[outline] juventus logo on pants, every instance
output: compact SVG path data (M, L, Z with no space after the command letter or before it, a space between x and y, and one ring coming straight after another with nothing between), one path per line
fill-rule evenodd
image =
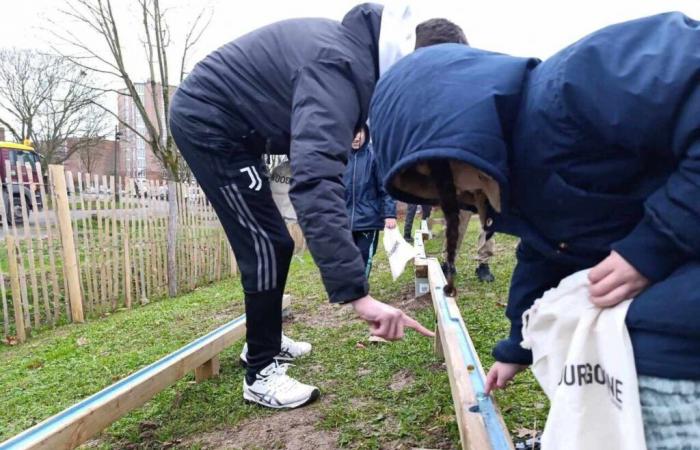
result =
M262 181L259 175L255 166L248 166L241 169L240 168L240 172L247 172L251 179L251 183L247 188L257 191L261 190L262 185Z

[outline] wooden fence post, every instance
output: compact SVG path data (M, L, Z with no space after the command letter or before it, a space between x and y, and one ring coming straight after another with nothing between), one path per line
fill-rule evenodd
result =
M52 175L53 185L56 202L56 210L61 238L62 251L64 268L64 273L67 280L71 310L71 317L74 322L84 322L83 308L77 257L72 227L71 215L68 198L64 169L63 165L50 165L49 170Z
M176 296L178 291L177 264L177 242L178 220L177 185L175 181L169 179L168 184L168 211L167 234L167 261L168 295L172 297Z
M6 239L8 254L9 270L11 285L13 306L14 310L15 325L18 342L23 343L26 339L25 325L24 320L21 297L21 292L19 280L19 274L16 251L16 245L14 236L7 234Z

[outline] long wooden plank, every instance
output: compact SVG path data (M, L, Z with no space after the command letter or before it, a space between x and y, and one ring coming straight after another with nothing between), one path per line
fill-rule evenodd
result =
M216 365L217 355L245 334L245 315L242 315L157 361L59 413L12 438L0 444L0 450L27 450L31 449L58 450L75 448L130 411L144 404L155 395L195 369L204 366L200 373ZM285 295L282 308L290 307L290 297Z
M437 259L428 257L428 275L431 294L436 315L440 339L446 363L462 445L464 450L513 450L513 444L504 421L492 399L484 393L485 375L481 364L454 298L446 296L443 291L446 281Z

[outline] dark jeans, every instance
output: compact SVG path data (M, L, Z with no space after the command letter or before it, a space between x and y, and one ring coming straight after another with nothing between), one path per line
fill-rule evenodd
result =
M273 200L265 167L259 154L246 149L241 142L221 136L211 139L190 133L192 127L180 126L174 116L170 123L173 136L178 147L215 211L226 233L239 267L245 295L245 306L247 325L248 360L247 378L249 382L253 381L257 372L271 363L280 350L282 328L281 305L288 271L294 248L294 243Z
M404 227L404 238L407 240L412 240L413 237L412 232L413 223L417 210L418 205L408 204ZM429 205L421 205L421 210L422 220L427 220L430 216L432 207Z
M366 277L369 277L372 266L373 258L376 253L378 244L380 230L369 230L367 231L353 231L352 233L355 244L360 251L365 265L365 273Z

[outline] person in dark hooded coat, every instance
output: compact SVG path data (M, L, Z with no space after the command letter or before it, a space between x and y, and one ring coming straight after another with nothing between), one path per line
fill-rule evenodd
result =
M367 3L354 7L341 22L318 18L284 20L261 28L228 43L199 62L177 90L171 103L169 122L175 142L220 219L236 257L244 287L247 324L247 342L240 360L247 366L243 389L244 399L274 408L295 408L317 399L320 390L287 377L285 362L310 352L311 344L294 341L282 335L281 314L282 297L294 246L283 220L273 201L263 159L266 154L289 154L291 168L290 196L313 258L319 268L331 303L352 303L357 315L368 322L373 334L391 340L402 338L406 326L431 337L431 332L399 310L371 297L361 256L352 239L345 204L342 178L354 134L366 122L369 103L377 78L398 59L413 50L416 30L406 7L388 6ZM436 42L450 42L450 34L433 33L428 37Z
M369 129L365 126L355 137L344 176L344 182L346 190L345 198L350 220L350 226L355 244L360 251L365 265L365 275L369 277L379 241L379 233L385 228L391 229L396 227L396 202L385 192L377 167L369 136Z
M590 301L603 308L633 297L626 319L633 346L649 449L696 448L700 439L700 294L700 23L679 13L668 13L614 25L593 33L542 62L533 58L520 58L449 44L418 51L396 64L379 82L371 106L372 139L388 193L400 201L441 203L448 220L448 242L459 207L477 210L486 229L520 236L506 314L511 322L510 336L497 344L493 352L496 362L487 376L487 391L503 387L518 372L531 363L532 354L521 347L521 315L539 297L566 276L590 266Z

